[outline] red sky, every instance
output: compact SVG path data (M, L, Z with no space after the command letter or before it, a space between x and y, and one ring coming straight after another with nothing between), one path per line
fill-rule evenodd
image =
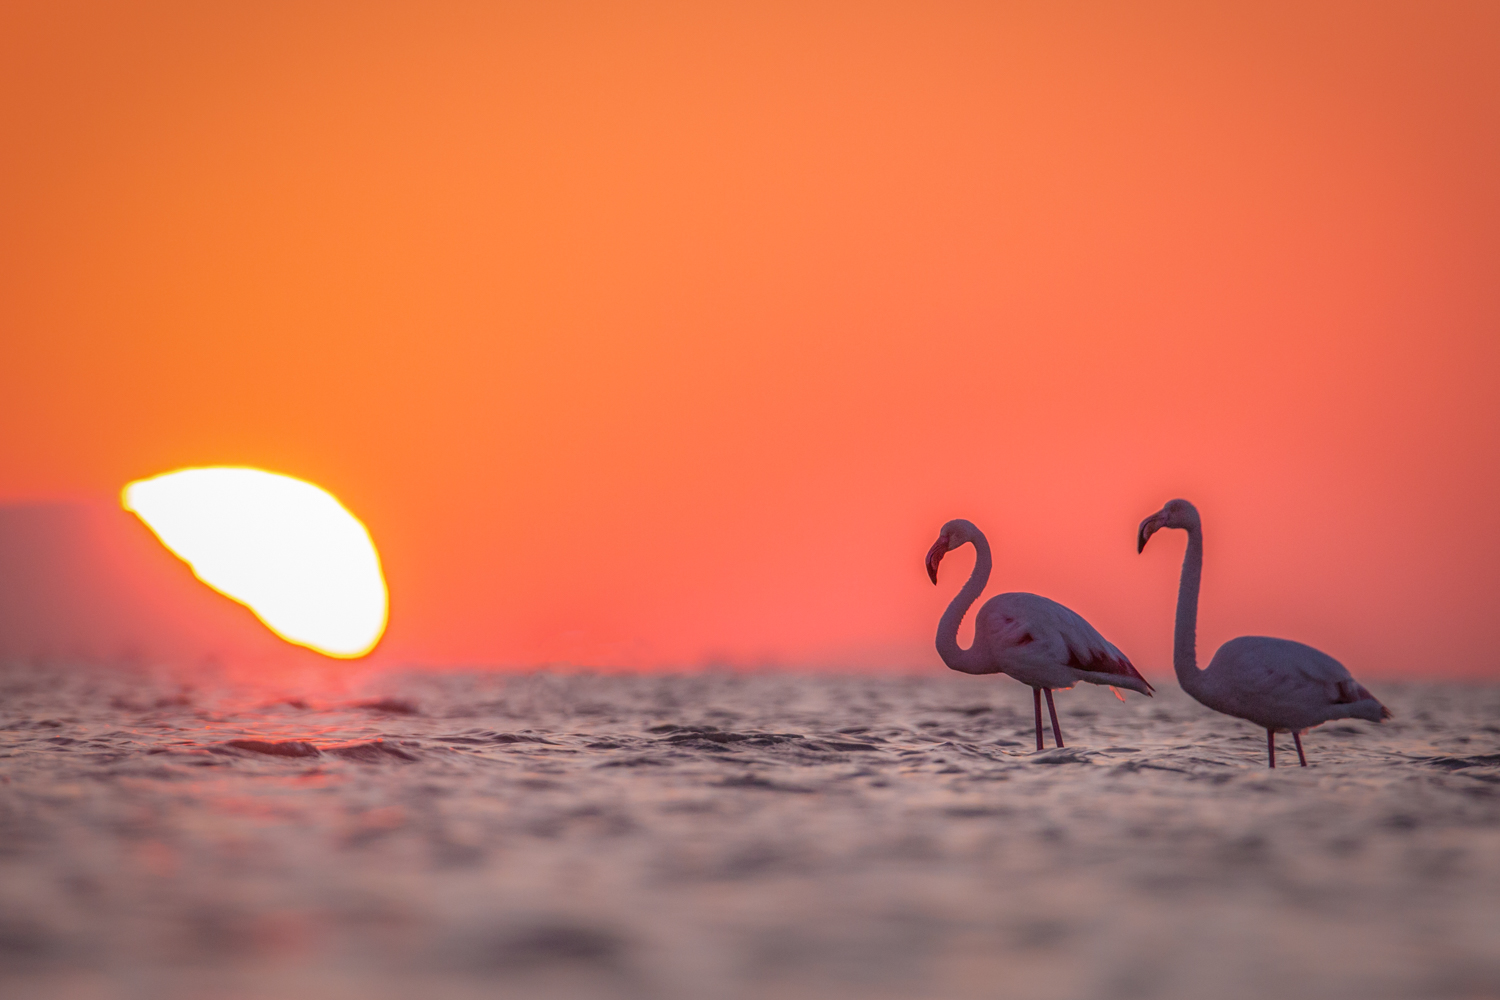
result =
M1174 495L1199 503L1208 541L1200 648L1248 632L1316 643L1362 675L1493 675L1500 638L1500 462L1500 4L1474 3L709 3L42 2L0 8L0 502L112 495L127 480L191 464L253 464L323 484L366 521L383 553L393 598L383 657L437 663L896 665L940 668L930 637L970 558L951 556L933 589L921 561L943 520L964 515L986 529L998 555L992 590L1039 591L1082 612L1152 676L1168 670L1180 534L1134 554L1134 525Z

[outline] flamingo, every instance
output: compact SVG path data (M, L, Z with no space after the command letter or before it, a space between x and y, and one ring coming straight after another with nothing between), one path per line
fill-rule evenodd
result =
M1043 750L1041 702L1045 693L1055 745L1064 746L1052 693L1054 689L1068 690L1079 682L1127 688L1151 696L1153 688L1122 653L1079 615L1057 602L1031 593L1004 593L991 598L977 612L974 642L965 650L958 645L957 636L961 620L987 584L992 566L991 550L983 532L964 518L947 521L925 559L929 576L936 585L939 564L946 552L972 542L976 550L976 562L968 580L941 617L935 641L938 653L948 668L971 674L1004 673L1033 688L1037 751Z
M1240 636L1221 645L1206 668L1197 668L1196 627L1203 554L1200 516L1193 503L1176 498L1141 523L1138 535L1138 552L1142 551L1152 534L1163 527L1186 530L1189 539L1183 563L1176 614L1173 661L1181 689L1210 709L1249 721L1266 729L1269 768L1275 768L1275 733L1291 731L1302 767L1308 766L1300 737L1305 730L1334 719L1359 718L1378 723L1392 714L1334 658L1310 646L1287 639L1259 636Z

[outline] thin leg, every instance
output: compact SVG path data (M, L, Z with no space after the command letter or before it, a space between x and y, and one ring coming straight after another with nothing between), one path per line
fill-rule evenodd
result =
M1064 744L1053 699L1052 689L1044 689L1050 716L1054 740L1057 747L1062 748Z
M1041 697L1041 690L1034 687L1035 722L1036 728L1036 748L1039 752L1044 748L1042 732Z
M1307 764L1300 737L1300 731L1293 731L1293 735L1301 766L1306 768Z
M1273 769L1276 767L1275 758L1275 751L1274 732L1268 728L1267 731L1267 740L1269 767Z

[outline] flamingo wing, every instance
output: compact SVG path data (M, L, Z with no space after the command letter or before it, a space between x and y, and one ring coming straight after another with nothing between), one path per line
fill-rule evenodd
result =
M1286 657L1292 668L1296 670L1305 681L1317 685L1329 705L1353 704L1364 701L1374 701L1379 705L1381 718L1390 718L1390 711L1377 701L1373 694L1356 680L1341 662L1315 648L1289 640L1271 640L1295 649L1295 653Z
M1292 640L1260 636L1242 636L1225 643L1210 665L1210 671L1223 660L1220 675L1225 683L1224 693L1238 704L1240 711L1230 713L1254 719L1247 711L1276 712L1292 709L1321 713L1335 705L1349 705L1368 700L1378 705L1381 718L1389 717L1389 713L1372 694L1355 680L1343 664L1320 650Z
M988 633L997 648L1022 645L1034 641L1042 641L1058 664L1088 673L1113 675L1137 680L1149 691L1154 690L1125 655L1076 612L1050 599L1027 593L1000 594L990 602L997 609Z
M1339 681L1348 679L1348 673L1337 661L1304 644L1272 637L1242 636L1225 643L1216 654L1209 669L1217 668L1224 681L1244 698L1267 704L1295 701L1332 701L1331 692Z
M1083 654L1072 651L1067 665L1084 672L1112 675L1138 681L1145 686L1147 693L1154 692L1154 688L1119 650L1106 642L1107 650L1103 655L1091 649Z
M1375 701L1379 707L1380 719L1387 719L1392 717L1390 710L1380 703L1370 691L1351 678L1338 684L1338 696L1335 700L1334 704L1353 704L1366 700Z
M1058 628L1066 644L1068 666L1084 672L1108 674L1137 680L1144 684L1149 691L1154 690L1134 666L1125 654L1106 639L1089 623L1074 611L1056 602L1048 602L1053 604L1058 620Z

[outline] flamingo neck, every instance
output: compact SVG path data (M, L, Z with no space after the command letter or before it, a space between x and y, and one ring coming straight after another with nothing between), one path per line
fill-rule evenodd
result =
M965 614L987 585L992 566L991 550L985 537L981 534L972 540L976 550L975 564L968 580L949 605L940 620L936 638L936 648L943 662L952 669L968 673L983 673L986 666L975 642L967 651L958 645L958 631Z
M1202 673L1197 666L1196 647L1196 628L1202 571L1203 551L1201 527L1194 525L1187 528L1188 540L1181 573L1176 613L1173 656L1174 669L1180 686L1192 695L1201 687Z

